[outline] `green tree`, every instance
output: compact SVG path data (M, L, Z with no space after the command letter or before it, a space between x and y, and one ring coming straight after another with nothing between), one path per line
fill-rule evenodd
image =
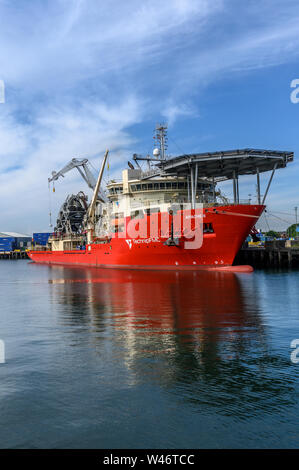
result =
M299 234L296 230L296 224L292 224L292 225L288 227L287 232L288 236L291 237L295 237L299 235Z
M276 232L272 230L271 230L267 232L266 233L265 235L269 237L276 238L280 238L280 237L279 233Z

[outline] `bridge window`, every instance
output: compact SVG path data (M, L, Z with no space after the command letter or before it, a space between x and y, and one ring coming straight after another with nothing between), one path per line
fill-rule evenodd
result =
M136 211L132 211L130 215L131 217L131 219L139 219L143 218L143 211L141 210L134 210Z
M150 215L154 213L160 213L160 208L156 207L157 208L146 208L145 211L146 215Z
M124 213L122 212L118 212L120 213L116 213L112 216L116 219L123 218L124 217Z

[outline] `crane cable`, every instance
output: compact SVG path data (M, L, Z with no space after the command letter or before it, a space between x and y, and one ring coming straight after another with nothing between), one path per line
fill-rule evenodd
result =
M291 224L292 224L291 222L281 218L282 217L279 217L274 214L270 212L270 214L268 211L268 213L270 217L274 217L286 223Z
M265 220L268 230L269 232L270 230L270 228L266 214L266 212L265 212L261 215L264 215Z
M110 180L110 160L109 155L108 153L107 162L107 173L108 183Z
M50 227L54 226L52 224L52 218L51 201L51 192L50 183L48 183L49 197L49 225ZM53 192L55 192L54 182L53 185Z
M108 153L107 162L107 179L103 177L103 179L106 185L110 182L110 168L109 155ZM89 162L91 166L94 170L96 173L97 175L99 172L99 170L95 168L95 166L91 163L93 162Z

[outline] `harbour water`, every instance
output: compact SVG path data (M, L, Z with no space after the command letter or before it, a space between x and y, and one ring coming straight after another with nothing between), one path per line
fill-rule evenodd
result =
M5 363L0 365L0 448L295 448L299 442L299 364L292 363L290 342L299 336L299 271L256 271L252 274L130 271L38 265L24 260L1 260L0 265L0 338L5 344Z

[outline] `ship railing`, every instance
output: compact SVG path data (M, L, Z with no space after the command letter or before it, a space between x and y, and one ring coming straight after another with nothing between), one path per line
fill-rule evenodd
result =
M50 242L52 240L75 240L82 239L84 236L84 234L65 234L53 233L49 238Z
M251 199L240 199L238 202L234 202L234 200L226 198L222 198L224 199L217 199L216 201L207 203L204 203L205 206L222 205L249 205L253 203Z
M154 176L157 175L157 169L155 168L151 169L142 171L141 176L139 179L141 180L150 176Z
M46 245L36 245L32 247L32 250L37 251L46 251L50 248ZM30 250L25 250L28 251L32 251Z
M110 179L107 183L107 186L114 184L118 183L117 184L124 182L123 181L123 179L121 178L112 178L114 179Z

